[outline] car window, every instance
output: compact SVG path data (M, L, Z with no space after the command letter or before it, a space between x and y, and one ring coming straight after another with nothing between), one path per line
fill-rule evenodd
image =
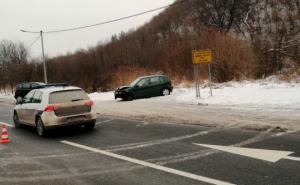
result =
M90 99L89 98L86 92L82 90L67 90L65 91L59 91L51 93L49 98L49 102L50 104L65 103L75 101L86 100Z
M16 89L21 89L22 88L22 84L20 84L16 86Z
M141 80L136 84L140 87L143 87L148 86L150 82L149 79L150 78L145 78Z
M161 83L164 83L164 81L163 77L159 77Z
M24 83L22 86L23 89L29 89L30 88L30 84L28 83Z
M24 103L30 103L33 95L35 91L31 91L24 97L23 102Z
M39 85L36 83L32 83L31 86L33 88L35 88Z
M32 103L41 103L42 96L42 92L38 91L35 91L35 92L32 98Z
M160 81L163 83L165 83L170 81L168 77L166 76L162 76L161 78L160 76Z
M151 77L150 80L150 84L152 85L156 85L160 84L160 80L159 77Z
M133 87L134 86L140 81L140 78L139 78L135 80L129 85Z

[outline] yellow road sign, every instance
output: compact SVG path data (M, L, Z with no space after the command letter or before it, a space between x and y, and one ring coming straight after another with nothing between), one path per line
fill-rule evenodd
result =
M210 50L195 50L191 52L193 53L192 54L193 64L205 63L209 63L212 62L212 51Z

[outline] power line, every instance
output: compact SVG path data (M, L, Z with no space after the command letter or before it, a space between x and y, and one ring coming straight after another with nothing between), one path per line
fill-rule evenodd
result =
M38 37L34 39L32 43L25 49L28 50L39 40L40 36L40 34Z
M149 10L134 14L119 18L94 24L83 26L76 27L64 29L54 30L47 31L43 31L43 33L48 33L46 34L53 33L57 33L71 31L77 30L84 29L92 27L98 26L115 22L121 21L127 19L128 19L139 16L153 12L163 9L173 6L183 3L184 3L189 0L181 0L177 2L175 2L175 3ZM40 31L33 31L19 30L23 32L34 33L40 33Z

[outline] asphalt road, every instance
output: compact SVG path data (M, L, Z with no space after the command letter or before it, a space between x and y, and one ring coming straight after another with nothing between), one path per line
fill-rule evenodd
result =
M7 144L0 144L0 184L7 185L20 184L27 185L65 185L69 184L78 185L92 184L99 185L185 185L208 184L230 184L265 185L273 184L300 185L300 132L289 133L270 130L261 131L245 130L237 128L233 125L227 128L215 128L178 124L149 123L140 121L124 120L107 117L98 117L96 128L92 131L86 131L82 128L77 127L60 129L51 131L46 138L41 138L35 133L35 129L28 127L18 128L8 127L8 131L11 142ZM12 106L0 104L0 121L12 126ZM291 151L286 158L283 157L273 163L267 160L277 155L278 151ZM224 146L233 146L236 148L212 149L207 146L199 146L194 143ZM243 151L238 147L273 150L277 150L264 155L265 150ZM240 155L230 151L237 149Z

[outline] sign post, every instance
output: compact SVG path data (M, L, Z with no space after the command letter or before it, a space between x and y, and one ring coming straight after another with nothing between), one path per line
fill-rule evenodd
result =
M210 95L213 96L212 92L211 81L212 83L211 72L211 65L210 63L208 67L209 73L209 83L210 91Z
M198 64L194 64L194 77L196 92L196 98L200 98L200 93L199 78L199 68Z
M210 93L212 97L211 79L211 71L210 64L212 61L212 51L210 50L193 50L192 53L192 58L194 66L194 75L196 91L196 97L199 98L200 96L199 79L199 64L204 63L209 63L209 81Z

